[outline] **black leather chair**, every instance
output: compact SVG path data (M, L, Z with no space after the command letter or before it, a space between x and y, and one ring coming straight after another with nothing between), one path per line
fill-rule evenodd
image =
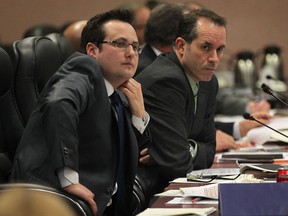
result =
M15 97L22 119L24 126L26 125L32 111L39 95L49 78L57 71L61 64L61 55L59 50L56 44L50 39L46 37L40 37L36 36L34 37L30 37L14 42L13 47L15 56L13 64L14 66L14 73L13 88L15 93Z
M12 65L10 59L8 55L4 49L0 48L0 183L7 182L11 167L13 156L22 134L24 127L20 119L20 114L14 99L13 94L11 87L13 74L12 73Z
M60 31L56 26L48 24L39 24L31 26L27 29L24 31L22 39L23 38L38 36L44 36L51 33L59 33Z
M63 63L74 51L73 47L71 43L63 34L59 33L52 33L45 36L49 38L58 46L60 53L61 63Z
M133 201L132 199L133 207L133 215L136 215L143 211L147 208L149 203L149 199L147 195L145 194L146 188L147 187L141 176L137 175L136 175L133 187Z
M8 56L2 48L0 51L0 70L2 73L2 62L8 65L6 66L10 71L10 73L0 74L0 122L1 127L11 127L9 120L12 121L11 119L6 120L1 116L8 117L8 113L14 111L18 116L14 117L21 126L19 130L19 138L21 137L25 126L41 91L48 80L57 70L61 64L59 49L58 48L53 41L46 37L30 37L14 42L13 47L15 55L15 61L13 67L14 75L12 80L12 67L8 60L10 60ZM88 204L84 201L70 194L40 185L28 184L9 183L5 178L4 184L0 184L0 195L2 190L8 190L17 187L23 187L28 190L36 190L48 193L52 193L65 199L67 203L73 207L78 216L93 216L92 212ZM7 167L9 173L12 161L19 139L17 141L11 150L11 155L12 157L8 169ZM19 107L19 109L9 110L10 104L11 102L11 107ZM2 173L1 166L1 150L0 153L0 170ZM5 62L1 60L5 58ZM12 99L10 99L10 95L12 95ZM13 129L9 132L12 133ZM15 92L15 98L13 97Z

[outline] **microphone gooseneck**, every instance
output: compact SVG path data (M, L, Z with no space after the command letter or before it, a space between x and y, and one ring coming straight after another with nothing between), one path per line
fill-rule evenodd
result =
M264 93L265 91L265 93L270 95L272 96L277 100L283 104L287 107L288 107L288 104L280 98L274 94L274 91L267 85L263 83L261 86L261 87Z
M271 127L266 124L265 124L262 122L254 118L251 114L247 113L244 113L243 116L244 119L248 120L255 121L260 124L270 129L283 136L287 138L288 138L288 136L281 132Z

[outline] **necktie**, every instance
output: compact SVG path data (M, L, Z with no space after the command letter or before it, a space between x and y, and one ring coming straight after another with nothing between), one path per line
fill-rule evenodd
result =
M200 84L196 83L195 84L192 88L192 89L194 96L195 105L194 114L196 113L197 107L197 101L198 97L199 85Z
M117 181L118 188L117 193L117 197L116 206L115 211L116 209L117 214L121 215L122 212L126 210L126 202L127 198L126 197L125 176L125 131L124 116L124 112L122 102L117 92L115 90L114 92L110 97L111 103L114 108L117 115L118 126L119 132L119 163Z

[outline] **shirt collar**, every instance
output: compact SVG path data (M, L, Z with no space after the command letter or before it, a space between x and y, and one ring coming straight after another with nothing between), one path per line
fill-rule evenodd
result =
M105 78L104 80L107 92L108 97L112 95L114 91L114 89L112 85L111 86L111 82L110 84Z
M185 73L188 79L194 95L195 97L198 93L199 87L199 82L196 82L189 74Z
M151 47L152 49L156 55L156 56L160 56L158 55L162 54L162 52L156 48L152 46Z

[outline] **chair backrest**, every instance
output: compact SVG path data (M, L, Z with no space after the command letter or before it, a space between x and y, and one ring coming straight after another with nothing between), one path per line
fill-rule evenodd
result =
M63 63L74 51L73 47L71 43L63 34L59 33L52 33L45 36L49 38L50 38L57 46L59 49L61 57L61 63Z
M61 57L60 52L57 46L50 38L44 37L35 36L22 39L13 43L13 48L15 56L13 64L14 66L14 74L13 87L15 94L16 101L20 111L24 126L26 125L31 113L42 90L49 78L57 71L61 64Z
M11 162L18 144L22 135L24 127L22 123L20 118L20 114L14 99L11 87L13 74L11 61L8 55L4 49L0 48L0 183L5 182L7 179L11 166Z

